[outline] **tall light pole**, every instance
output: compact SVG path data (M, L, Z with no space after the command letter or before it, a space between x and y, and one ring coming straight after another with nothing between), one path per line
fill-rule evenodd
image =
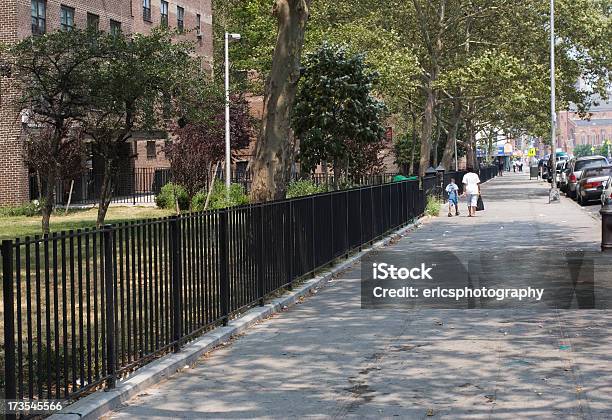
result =
M226 194L229 199L229 194L231 183L231 157L230 134L230 87L229 64L229 41L237 41L241 39L241 35L239 34L225 32L225 173Z
M550 0L550 70L551 74L550 78L551 90L551 134L552 178L551 189L549 195L549 202L560 202L560 195L557 189L556 176L556 99L555 88L556 90L555 75L555 25L554 0Z

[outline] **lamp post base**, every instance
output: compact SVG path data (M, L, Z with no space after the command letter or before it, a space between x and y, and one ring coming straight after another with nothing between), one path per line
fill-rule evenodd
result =
M550 192L549 193L549 204L552 203L559 203L560 201L560 193L558 189L556 188L551 188Z

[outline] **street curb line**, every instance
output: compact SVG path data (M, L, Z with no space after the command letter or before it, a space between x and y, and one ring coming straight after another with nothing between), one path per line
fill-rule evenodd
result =
M299 288L271 301L263 306L250 309L238 318L232 320L225 326L216 328L183 347L179 352L166 355L144 366L136 371L126 379L117 381L116 388L106 391L97 391L77 401L49 418L53 420L97 419L120 406L146 389L173 375L185 367L193 365L204 354L211 351L252 326L256 323L297 303L299 299L311 294L331 280L333 276L344 271L359 261L366 255L380 248L384 247L394 240L420 225L422 218L394 232L331 268L302 284Z

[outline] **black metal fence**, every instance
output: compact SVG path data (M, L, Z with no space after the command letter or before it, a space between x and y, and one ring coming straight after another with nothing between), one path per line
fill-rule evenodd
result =
M289 200L108 226L101 230L77 230L2 242L3 303L4 391L6 398L70 398L102 386L112 387L116 379L163 353L178 349L184 343L202 332L224 323L236 313L262 302L270 294L359 247L409 222L424 212L425 196L416 180L326 193Z
M409 222L424 212L428 188L436 185L437 176L421 181L405 181L351 189L267 203L108 226L101 230L87 229L2 241L1 267L3 285L2 362L4 398L73 398L84 392L104 386L113 387L116 380L153 358L178 348L197 335L227 321L238 312L257 304L279 289L291 286L294 281ZM496 171L485 169L480 172L483 183L493 177ZM455 175L460 186L459 173Z
M125 171L120 171L114 174L112 180L113 184L112 203L133 205L142 204L155 204L155 198L163 186L172 181L172 176L170 168L139 168ZM98 203L101 194L103 178L102 174L96 173L92 170L89 170L73 181L67 180L59 182L56 188L56 204L61 205L66 205L70 199L70 203L76 205ZM377 185L390 182L395 174L386 174L362 176L348 179L344 178L338 182L340 186L356 186ZM232 171L232 183L240 184L247 194L250 190L252 181L248 171ZM326 185L330 188L334 183L334 177L321 174L315 174L304 177L319 185ZM35 175L31 175L29 180L30 196L31 201L39 198L38 187ZM215 179L224 182L224 173L220 168ZM72 196L69 195L72 187Z
M171 181L171 173L169 168L140 168L126 171L120 171L114 174L112 180L114 188L112 198L113 203L131 204L133 205L140 204L155 203L155 197L160 191L162 187ZM67 205L69 198L72 204L92 204L99 201L102 189L103 175L92 170L88 170L81 176L74 180L67 180L59 182L56 188L56 204L61 205ZM30 199L38 199L38 187L36 178L33 174L30 178ZM72 196L70 197L71 185L72 187Z

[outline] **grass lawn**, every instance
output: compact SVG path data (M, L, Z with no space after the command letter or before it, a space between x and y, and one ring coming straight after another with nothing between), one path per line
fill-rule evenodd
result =
M20 216L3 217L0 217L0 239L13 239L17 237L32 236L37 234L41 234L41 216L36 216L32 217ZM97 215L97 208L83 210L71 210L66 216L63 210L60 210L51 217L51 231L73 230L83 228L95 226ZM166 210L153 207L114 207L109 207L106 218L106 223L112 224L125 221L143 219L163 217L173 214L171 210Z

